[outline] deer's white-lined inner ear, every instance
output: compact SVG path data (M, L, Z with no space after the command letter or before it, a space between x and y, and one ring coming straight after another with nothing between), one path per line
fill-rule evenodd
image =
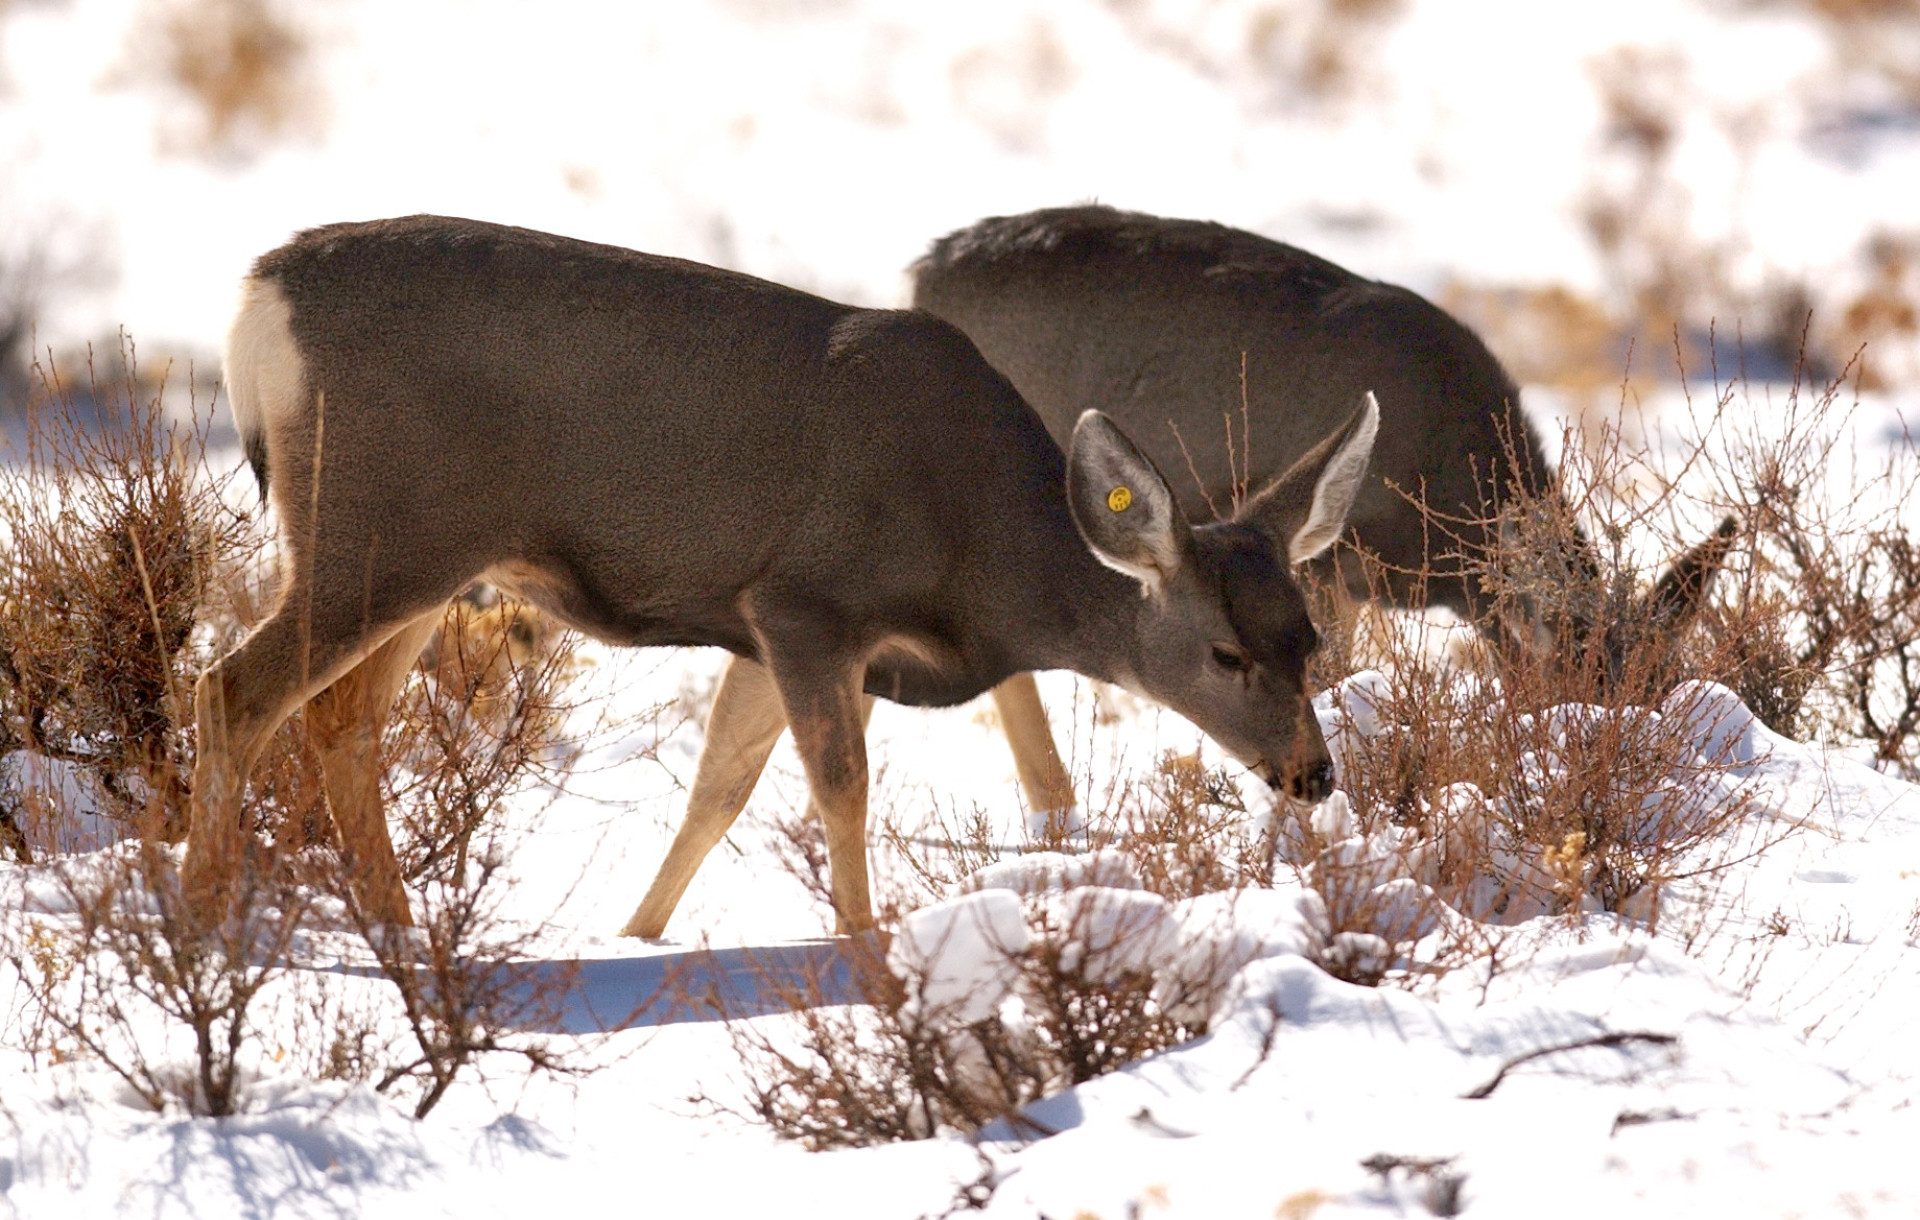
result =
M1325 552L1338 537L1344 526L1369 464L1379 424L1379 409L1374 394L1370 391L1364 395L1362 416L1352 434L1331 457L1317 482L1306 519L1288 542L1288 558L1293 564L1303 562Z

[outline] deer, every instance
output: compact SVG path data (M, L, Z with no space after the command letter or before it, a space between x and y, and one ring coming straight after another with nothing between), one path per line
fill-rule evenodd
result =
M939 238L910 269L912 305L956 324L1019 391L1058 439L1067 437L1079 412L1097 403L1161 469L1192 473L1176 484L1176 499L1191 519L1201 520L1310 448L1364 391L1377 395L1383 422L1370 470L1353 501L1343 545L1313 556L1312 568L1339 596L1401 608L1441 606L1478 625L1498 646L1536 656L1566 646L1562 632L1542 615L1494 617L1483 576L1515 501L1553 494L1555 472L1504 368L1470 328L1409 289L1367 279L1301 249L1223 225L1084 205L989 218ZM1032 679L1021 674L995 693L1030 809L1061 809L1073 800ZM1737 530L1733 518L1679 558L1624 619L1669 642L1688 629ZM1574 538L1560 566L1577 578L1596 579L1601 565L1585 537ZM1616 672L1628 640L1607 638L1607 664ZM1240 445L1220 445L1224 415ZM1481 542L1471 525L1491 522L1493 536Z
M281 572L271 612L195 683L198 747L182 886L196 911L223 911L253 847L241 813L248 774L274 728L304 704L353 898L378 922L412 922L379 798L379 738L384 715L450 599L479 579L586 635L617 645L716 646L730 652L681 827L624 933L657 939L704 858L742 809L777 737L791 729L826 840L836 930L847 935L874 928L866 859L866 718L876 697L911 705L954 705L1031 670L1067 669L1133 690L1186 716L1259 779L1296 799L1328 795L1333 768L1304 684L1317 635L1291 568L1332 546L1363 479L1378 428L1378 405L1367 396L1229 519L1194 526L1160 470L1106 414L1083 411L1062 443L958 328L924 311L863 309L702 264L473 220L415 216L311 228L257 259L245 279L225 350L229 403L248 460L277 521Z

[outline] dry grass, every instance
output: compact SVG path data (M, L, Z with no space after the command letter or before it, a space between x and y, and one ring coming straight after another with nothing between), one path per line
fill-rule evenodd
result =
M286 4L271 0L147 0L127 50L132 75L160 84L183 104L162 130L163 142L189 154L212 157L248 157L287 137L316 129L321 107L312 36Z
M496 597L486 605L463 597L450 604L445 621L399 698L384 741L387 804L405 835L400 847L403 874L412 882L430 878L463 883L472 838L506 800L534 783L559 781L572 763L575 745L562 734L575 705L564 690L578 672L577 637L523 604Z
M205 414L170 425L158 392L148 396L129 347L119 387L91 378L82 409L49 365L27 451L0 483L0 522L9 543L0 574L0 754L6 761L0 828L17 860L36 860L33 909L10 911L0 953L25 983L18 1032L25 1049L45 1060L89 1059L110 1069L145 1103L222 1116L237 1111L260 1050L259 1000L317 933L358 931L388 981L405 1037L378 1032L370 1016L322 996L314 1069L408 1094L422 1117L484 1058L508 1055L541 1072L571 1070L533 1029L548 1028L572 984L566 971L523 966L530 939L502 924L496 832L501 805L538 782L562 783L575 756L560 733L570 704L561 691L576 671L571 638L518 606L455 604L428 663L417 668L387 725L383 755L421 923L417 929L381 927L364 918L342 873L317 761L297 716L267 747L247 806L249 847L227 916L212 923L181 899L174 841L187 827L193 752L192 684L199 670L259 617L264 533L228 505L205 460ZM50 768L63 780L29 789L22 781Z
M186 784L192 744L191 686L205 658L195 634L219 593L218 570L246 562L259 543L244 521L227 509L204 464L205 418L197 409L191 426L168 423L158 395L142 397L138 363L129 346L120 397L89 374L89 398L106 416L97 427L84 422L55 369L44 370L45 409L35 412L25 453L0 476L0 524L10 543L0 574L0 752L25 751L72 768L94 808L127 831L176 840L184 833ZM10 817L29 843L58 843L57 828L21 824L26 811L15 806Z
M781 1135L814 1149L859 1146L975 1131L996 1120L1009 1121L1017 1131L1050 1133L1021 1111L1025 1105L1203 1034L1210 1005L1202 1002L1196 980L1177 989L1130 953L1130 941L1155 929L1144 919L1100 919L1099 904L1062 902L1057 893L1030 895L1034 932L1026 944L996 944L1004 964L1004 998L984 1005L979 996L937 996L932 965L866 946L853 960L854 1008L830 1006L817 989L788 989L793 1016L790 1029L736 1020L730 1028L748 1078L749 1109Z

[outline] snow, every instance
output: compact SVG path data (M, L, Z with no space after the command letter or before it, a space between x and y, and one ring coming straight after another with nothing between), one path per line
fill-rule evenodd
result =
M1920 792L1844 757L1769 735L1719 688L1698 688L1666 713L1697 716L1699 750L1725 752L1768 799L1749 819L1799 825L1713 893L1732 905L1691 946L1607 913L1513 921L1499 928L1498 950L1409 989L1342 984L1314 963L1341 954L1319 898L1283 872L1274 889L1208 894L1171 904L1143 889L1122 855L1011 854L904 919L889 960L928 981L925 1005L982 1005L955 1018L975 1019L1008 994L1007 952L1042 937L1077 951L1090 975L1151 964L1169 995L1218 995L1208 1036L1031 1107L1048 1138L989 1127L977 1149L955 1135L905 1146L809 1155L783 1145L739 1114L741 1068L725 1026L709 1011L657 999L666 979L719 990L756 1023L782 1028L780 977L851 999L837 942L804 939L827 928L831 913L771 864L772 823L805 801L797 759L783 743L754 806L694 885L665 943L627 943L611 937L669 833L679 798L664 767L639 757L582 776L583 789L515 819L512 869L564 873L569 903L548 905L555 881L508 892L507 915L520 926L545 928L540 971L580 971L582 990L551 1032L578 1039L598 1071L575 1080L536 1080L496 1063L421 1123L369 1088L301 1078L287 1049L298 988L340 976L295 971L274 1010L244 1113L225 1121L146 1111L96 1067L5 1057L0 1175L12 1215L505 1215L559 1196L601 1209L645 1200L724 1215L909 1215L938 1211L989 1162L997 1184L987 1215L1269 1215L1319 1199L1314 1215L1423 1214L1437 1191L1455 1190L1471 1215L1536 1215L1542 1197L1575 1216L1652 1206L1657 1213L1827 1214L1855 1206L1875 1215L1920 1204L1900 1151L1911 1146L1917 1000L1910 923L1920 895ZM1005 746L963 709L932 714L882 707L874 723L881 806L910 809L929 792L984 805L1017 801ZM1098 726L1086 684L1050 674L1042 692L1081 727L1071 753L1103 772L1114 751L1197 745L1192 729L1152 709ZM1379 952L1465 921L1403 876L1381 883ZM625 674L626 700L666 695L715 659L699 652ZM649 724L602 750L630 756L653 739ZM1336 803L1319 825L1365 840ZM617 817L590 790L596 783L625 791ZM1522 1055L1562 1046L1509 1069L1485 1098L1468 1099ZM1445 1167L1365 1169L1378 1156ZM585 838L598 841L592 862L563 857ZM32 884L32 871L6 868L8 889ZM626 1032L594 1032L632 1012Z
M1016 960L1032 941L1017 899L1010 891L991 888L911 912L903 918L888 952L888 967L914 987L908 1002L961 1026L990 1017L1012 989L1017 976Z
M1029 851L1044 822L1022 808L1004 744L973 709L875 713L873 809L926 841L978 819L1000 858L929 892L888 848L876 848L876 888L924 904L902 921L886 960L925 986L920 1003L975 1020L1010 996L1007 953L1047 938L1096 978L1150 966L1181 1020L1211 1019L1207 1036L1032 1106L1033 1125L863 1150L805 1154L748 1118L739 1054L725 1023L669 986L711 996L773 1038L792 1033L791 993L850 1003L852 945L831 940L828 909L774 862L783 822L805 812L805 783L790 745L782 744L743 820L702 870L660 944L616 937L671 837L700 742L698 722L672 709L713 682L718 656L602 654L588 685L628 721L595 741L564 790L534 792L506 820L504 919L535 976L575 981L567 1006L536 1027L596 1070L556 1080L493 1062L423 1121L367 1086L312 1078L312 996L373 1003L383 987L320 951L269 990L242 1114L219 1120L148 1110L99 1065L0 1048L0 1216L506 1217L543 1209L833 1217L938 1215L986 1173L989 1217L1484 1215L1914 1215L1920 1028L1920 792L1850 757L1772 734L1724 688L1686 684L1643 717L1690 736L1706 766L1649 800L1643 836L1685 835L1696 817L1738 805L1726 838L1698 845L1718 871L1663 896L1661 930L1598 909L1548 917L1541 862L1493 843L1502 867L1470 910L1444 909L1401 827L1364 828L1339 794L1310 823L1371 923L1336 929L1321 898L1283 868L1273 888L1166 901L1122 852ZM1920 132L1849 120L1877 105L1797 10L1778 5L1417 0L1365 46L1352 95L1324 106L1279 93L1247 39L1257 18L1311 7L1218 2L826 0L611 6L560 0L359 0L295 9L315 46L320 111L284 141L209 159L170 146L180 104L141 73L137 0L12 5L0 29L0 252L36 238L95 272L52 299L41 341L94 338L120 324L160 347L214 351L248 260L310 223L420 211L469 214L720 263L867 304L898 302L902 269L934 236L982 216L1086 198L1249 226L1426 291L1452 280L1610 290L1581 226L1581 203L1612 165L1592 65L1627 42L1672 53L1692 100L1674 140L1680 226L1724 248L1736 284L1802 277L1835 302L1859 288L1863 242L1910 225L1920 186ZM1087 805L1134 786L1165 751L1218 756L1179 718L1055 673L1041 685ZM1333 752L1392 731L1384 675L1364 672L1315 701ZM1906 440L1910 400L1866 402L1831 465L1841 485ZM0 864L0 907L49 929L73 926L72 894L46 871ZM1489 794L1462 783L1437 810L1460 833L1495 834ZM16 755L0 762L8 784L71 791L63 765ZM64 847L81 873L114 858L97 820ZM1423 969L1383 987L1341 982L1400 960ZM1777 427L1775 390L1754 385L1749 428ZM1435 949L1465 928L1490 948L1463 961ZM20 995L9 978L0 999L17 1036ZM1567 761L1548 749L1528 762L1545 778ZM1570 731L1604 712L1547 712Z

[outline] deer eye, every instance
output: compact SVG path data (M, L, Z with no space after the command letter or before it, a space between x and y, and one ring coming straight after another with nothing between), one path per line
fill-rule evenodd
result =
M1248 672L1251 667L1250 660L1244 652L1226 645L1214 644L1211 648L1211 655L1215 664L1226 671L1238 674Z

